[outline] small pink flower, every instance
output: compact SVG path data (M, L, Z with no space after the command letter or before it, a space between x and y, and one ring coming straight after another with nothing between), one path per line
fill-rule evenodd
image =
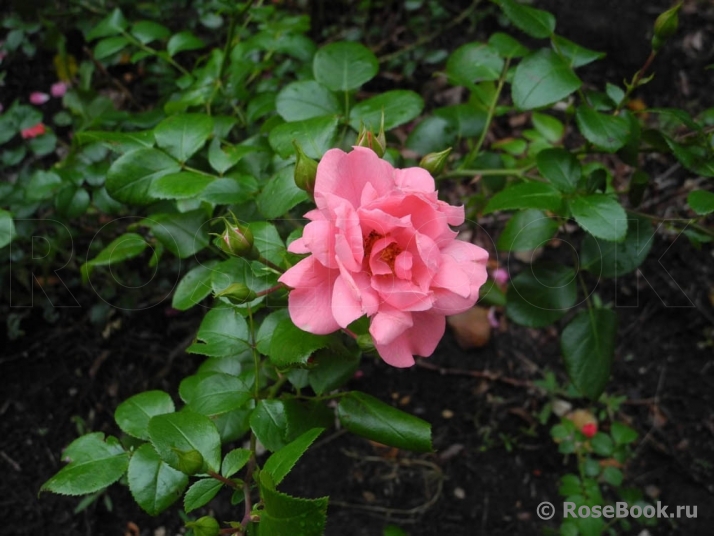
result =
M499 285L504 285L508 282L509 278L509 273L503 269L499 268L493 271L492 276L495 282Z
M589 422L591 423L587 423L582 426L581 431L585 437L589 439L596 435L597 431L597 424L593 422Z
M463 312L471 308L478 299L479 289L485 282L488 253L478 246L458 240L451 227L464 223L464 208L452 206L438 199L433 177L423 168L396 169L368 148L356 147L349 154L337 149L329 150L318 165L314 194L317 209L304 215L309 221L301 237L290 244L291 253L312 253L281 276L279 280L293 289L289 296L289 313L294 323L303 330L317 334L327 334L344 327L366 314L370 319L370 332L379 355L389 364L398 368L414 365L414 355L427 356L432 354L445 331L445 316Z
M21 135L23 139L34 138L38 136L42 135L46 133L46 128L43 123L39 123L33 126L22 130Z
M51 98L48 94L40 92L34 92L30 94L29 99L30 102L35 105L41 105L47 102Z
M51 92L52 97L58 98L64 96L67 90L68 85L64 82L60 81L52 84L50 94Z
M496 310L495 307L491 307L488 312L487 316L490 326L495 329L495 328L499 328L500 324L496 314Z

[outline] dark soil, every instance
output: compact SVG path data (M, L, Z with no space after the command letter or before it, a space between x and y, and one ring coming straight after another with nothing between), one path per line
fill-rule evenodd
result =
M501 379L489 380L464 374L444 374L420 366L401 371L365 358L362 376L351 385L418 415L432 423L436 454L420 455L390 451L353 436L330 431L310 450L283 484L284 490L306 496L331 495L327 535L379 535L387 524L399 525L411 535L532 535L558 524L539 520L534 510L542 500L559 505L558 478L574 469L572 459L566 464L548 434L555 419L541 427L535 417L547 399L530 383L551 369L565 382L556 330L533 331L509 324L482 350L463 352L448 332L429 364L447 368L492 372ZM200 322L200 311L174 315L166 302L144 311L114 315L111 330L90 323L88 312L95 295L76 294L83 308L61 311L59 323L46 324L37 305L22 325L27 334L17 341L3 340L0 369L0 533L15 536L41 534L106 536L179 534L183 525L174 510L154 519L139 511L125 486L115 485L77 514L78 499L38 493L41 484L61 467L60 451L81 433L92 430L117 435L112 413L121 400L146 389L161 389L176 395L179 381L196 369L198 359L183 352ZM714 370L713 247L695 251L684 237L661 232L640 274L602 282L596 287L604 302L614 302L621 323L613 373L607 392L629 397L619 416L640 432L635 457L626 469L626 481L666 505L697 505L698 518L662 521L648 532L652 535L710 535L714 526ZM537 3L558 13L560 33L589 47L608 52L607 71L595 66L582 77L595 85L630 77L646 58L651 21L667 2L543 2ZM658 77L639 93L647 103L699 110L714 103L705 66L714 62L712 32L714 7L702 2L697 10L683 13L681 34L653 65ZM647 210L661 215L682 207L684 198L678 190L688 174L678 171L663 188ZM241 518L222 495L210 505L221 519ZM449 41L477 38L455 32L439 39Z

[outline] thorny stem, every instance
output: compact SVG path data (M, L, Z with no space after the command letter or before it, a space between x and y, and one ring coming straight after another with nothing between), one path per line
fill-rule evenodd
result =
M255 450L256 452L256 439L255 435L251 430L250 441L250 446L251 456L248 462L243 487L245 508L243 520L241 521L241 525L244 531L250 522L251 518L252 503L251 498L251 483L256 465ZM248 313L250 336L250 345L252 349L254 364L254 374L253 397L257 405L260 395L259 390L260 356L256 348L255 331L255 326L251 307L248 307Z
M496 89L493 99L489 107L484 127L475 146L469 153L464 160L462 167L464 168L469 166L478 154L490 129L491 124L502 90L504 86L507 72L510 65L510 59L507 59L504 64Z
M214 471L209 470L208 473L211 477L234 489L238 489L238 484L234 481L219 474Z
M526 172L533 168L535 164L521 168L509 169L463 169L463 168L451 171L440 175L437 179L455 178L462 177L471 177L479 175L504 176L508 176L511 175L523 178Z
M285 271L284 269L273 263L261 255L260 254L256 260L267 266L272 269L281 273L284 273Z
M264 290L256 293L256 297L261 297L286 287L281 283Z
M121 34L135 46L148 53L154 56L162 59L166 61L184 75L190 76L190 72L183 67L167 54L166 55L162 55L155 49L143 43L137 39L131 34L125 30L122 30Z
M691 218L687 219L683 219L681 220L686 222L687 226L690 226L698 231L710 236L714 237L714 230L700 224L696 223L696 219ZM626 209L628 213L633 215L642 217L657 222L665 222L672 221L672 218L663 218L658 216L652 215L629 209Z
M458 25L472 14L480 2L480 0L474 0L470 7L465 10L450 22L438 30L430 34L426 35L414 42L392 53L382 56L378 58L379 63L385 63L427 43L431 42L444 32Z
M648 70L655 58L657 54L653 49L644 64L636 73L633 78L630 86L626 90L625 95L621 101L618 105L613 113L614 115L618 114L622 107L627 101L632 92L638 87L639 83L647 70Z

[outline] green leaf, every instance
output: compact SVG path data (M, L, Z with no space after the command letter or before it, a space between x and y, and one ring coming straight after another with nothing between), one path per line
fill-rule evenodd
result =
M150 148L154 145L154 141L153 131L123 132L85 131L75 133L74 140L80 145L85 145L93 143L100 143L107 148L118 153L125 153L133 150L145 148Z
M201 149L213 132L213 121L211 117L205 114L177 114L165 119L154 128L154 135L157 145L181 162L184 162Z
M59 191L55 198L55 207L60 214L69 219L80 218L86 211L90 202L90 196L86 189L80 187L68 186Z
M460 85L472 87L476 82L498 80L503 69L504 62L497 50L489 45L478 42L473 42L461 46L450 55L446 67L446 73L451 83L455 85Z
M432 152L437 152L442 150L451 143L451 141L456 139L459 126L446 117L430 116L421 121L411 132L408 137L406 143L407 148L421 155L425 155Z
M624 240L628 228L624 224L628 218L621 205L613 198L605 194L596 193L588 195L576 197L569 202L570 209L574 218L581 227L589 233L596 237L604 240L619 241Z
M269 135L269 143L282 158L287 158L294 154L293 142L297 141L307 156L314 159L319 159L332 145L337 130L338 118L333 116L322 116L300 121L284 123L273 128Z
M618 487L622 484L623 480L623 475L621 471L615 467L609 466L603 470L603 479L609 484L613 486Z
M570 67L577 68L588 64L605 57L605 53L594 51L581 46L563 37L555 35L552 40L552 45L555 50L567 60Z
M260 479L260 494L264 504L264 508L261 512L259 527L259 534L265 536L280 535L323 536L325 528L328 498L310 499L296 498L275 490L274 485L271 481L269 473L261 472Z
M571 380L578 390L586 396L594 400L598 399L609 379L614 352L617 323L617 315L609 309L588 309L579 312L562 332L561 337L561 346L567 371Z
M606 93L608 96L616 106L620 105L625 97L625 92L620 87L615 85L608 82L606 85Z
M244 156L259 151L256 147L242 145L234 146L221 146L221 142L218 138L214 138L209 147L209 162L212 168L221 175L237 164Z
M261 255L270 261L278 265L282 265L286 254L286 247L275 226L268 222L262 222L251 222L247 225L253 234L255 247L260 251Z
M500 251L528 251L533 250L547 242L554 236L557 231L559 226L558 222L553 219L548 217L541 211L534 209L527 209L514 214L507 223L497 242L497 246Z
M170 57L178 53L183 51L199 49L205 47L205 43L191 32L187 30L175 34L170 38L167 44L167 51Z
M527 182L517 184L510 186L493 196L485 208L483 213L488 214L495 211L528 208L533 208L547 210L558 210L562 204L562 200L561 193L552 186L548 184L539 182Z
M201 343L192 344L186 352L216 357L240 354L246 347L250 347L250 335L247 323L234 307L215 307L208 312L202 321L196 337Z
M518 41L510 35L500 32L496 32L489 37L488 44L497 51L500 56L504 58L515 58L522 57L529 53L529 49L524 46Z
M141 43L146 44L156 40L163 40L168 38L171 34L170 30L161 24L147 20L139 21L133 24L131 31L132 35L138 39Z
M691 191L687 198L687 202L690 208L696 213L700 215L707 215L714 212L714 193L702 190Z
M55 150L57 139L56 135L50 131L45 134L29 140L28 144L33 154L38 157L45 156L51 153Z
M637 440L638 434L635 430L623 423L616 421L611 424L611 435L616 445L627 445Z
M13 219L11 213L5 210L0 209L0 248L7 246L11 242L15 235L15 228Z
M221 440L215 425L208 417L188 411L154 416L150 419L148 427L150 440L163 460L174 469L179 469L179 452L187 453L191 451L197 451L204 458L200 471L204 473L209 470L218 471L220 467L220 458Z
M227 478L231 477L246 465L252 455L251 451L247 449L239 448L228 452L222 461L221 475Z
M555 17L549 12L520 4L513 0L496 0L504 13L514 25L529 35L536 38L547 38L554 32L556 25Z
M95 432L81 437L72 442L64 451L63 459L70 458L70 463L64 467L55 475L43 484L41 489L64 495L83 495L93 493L105 488L118 480L126 471L129 464L129 456L115 438L109 437L105 443L103 433Z
M129 44L129 40L122 36L115 36L113 37L108 37L98 42L94 50L94 55L95 59L100 60L116 54Z
M182 311L187 310L197 304L210 294L211 290L211 285L212 267L216 265L218 261L210 260L188 271L178 284L174 293L172 300L172 308Z
M98 38L117 34L128 27L129 23L128 22L119 8L115 8L112 12L95 26L91 31L86 34L86 40L91 41Z
M263 471L266 471L271 477L275 485L279 484L290 471L296 463L314 441L325 430L320 428L314 428L301 435L296 439L270 456L263 466Z
M513 279L507 291L507 301L506 314L516 323L532 328L544 327L551 324L565 315L567 311L575 305L577 298L576 275L574 270L570 267L562 265L549 263L541 263L526 267L525 271Z
M206 478L196 481L188 490L184 498L184 509L186 513L190 512L205 505L214 498L223 485L221 481L211 478Z
M383 114L385 132L417 118L424 107L424 101L417 93L407 90L391 90L361 102L354 106L350 112L350 124L355 130L359 130L361 124L375 133L379 130Z
M512 84L512 96L515 105L522 110L526 110L548 106L565 98L578 89L582 83L565 61L552 50L542 49L525 57L516 68Z
M538 169L543 177L547 178L559 191L566 193L570 193L574 192L581 178L582 174L580 163L574 155L565 149L557 148L541 150L537 156L537 163Z
M309 357L317 350L326 347L330 340L328 336L320 335L316 335L304 331L295 326L290 318L286 318L277 325L273 334L268 355L272 364L280 369L297 364L306 364Z
M193 172L181 171L182 172L168 174L161 177L152 182L149 193L153 197L157 199L187 199L196 197L210 184L216 180L214 177Z
M355 434L380 443L398 448L420 452L432 452L430 424L417 417L410 415L371 396L357 391L353 391L340 398L337 411L338 417L343 427Z
M210 416L218 415L241 408L245 403L252 399L251 387L238 377L227 374L213 373L200 379L193 390L191 398L187 402L188 407L193 411L200 414Z
M33 202L42 201L53 197L62 185L62 180L59 175L53 172L40 170L36 170L32 175L29 182L25 190L25 199L29 202Z
M286 439L288 423L284 403L280 400L261 399L256 406L250 417L250 426L259 441L269 450L274 452L279 450L284 447L287 443Z
M318 82L313 80L292 82L284 87L276 97L275 104L278 114L287 121L298 121L322 116L335 115L341 113L341 105L334 93Z
M179 498L188 484L188 477L183 473L172 468L162 461L152 444L145 443L134 452L128 466L128 478L129 488L134 499L141 508L150 515L155 516L162 512Z
M533 112L531 118L534 128L551 143L558 143L562 138L564 134L564 126L562 122L555 118L549 115Z
M139 255L146 249L147 245L143 237L134 233L125 233L114 240L107 246L93 259L85 263L81 268L83 279L88 279L95 266L111 266L112 263L118 263L135 257Z
M633 271L643 263L649 253L653 243L654 231L650 221L645 218L632 215L628 215L626 220L618 220L614 223L618 228L623 227L627 228L625 239L621 242L616 242L600 240L588 234L582 242L580 257L581 268L589 271L599 277L620 277Z
M590 441L594 452L601 456L607 457L611 456L614 450L614 445L612 439L606 433L598 432Z
M164 214L155 214L143 221L151 230L158 240L172 253L180 258L187 258L208 246L209 239L204 210L198 209L184 213Z
M679 162L687 169L705 177L714 177L714 157L708 149L699 146L679 144L670 138L665 136L666 142Z
M341 387L345 383L352 378L359 365L361 354L358 352L352 352L345 349L338 350L325 350L319 351L314 354L314 367L309 372L308 380L310 385L316 394L320 395Z
M474 137L481 134L485 126L487 113L469 104L462 104L438 108L433 111L434 115L438 119L442 118L448 121L450 128L445 131L448 137L441 141L442 147L450 144L452 139L470 137Z
M316 80L333 91L348 91L356 89L373 78L378 72L378 61L374 54L367 48L359 43L351 42L336 42L321 47L315 54L313 61L313 72Z
M601 113L586 105L582 105L577 108L576 115L576 120L579 130L588 141L601 148L610 152L614 152L620 149L627 143L630 132L630 127L629 123L625 118Z
M161 390L154 390L140 393L131 397L120 404L117 408L114 415L115 420L122 431L134 437L149 441L148 426L149 420L154 416L162 414L172 413L176 410L171 396Z
M256 199L256 203L259 211L268 219L274 219L284 215L301 202L307 201L309 198L306 192L297 187L294 180L294 166L288 166L279 170L266 184Z
M147 148L135 150L125 154L113 162L107 173L106 188L109 194L115 199L124 203L136 205L148 205L156 199L150 192L153 181L165 175L178 172L181 168L176 161L162 152L154 149Z
M240 175L238 176L230 176L214 180L199 194L199 198L204 201L218 205L237 204L242 204L252 199L255 195L258 189L257 182L253 177L246 175Z
M278 274L256 261L248 261L243 258L235 257L217 264L214 269L212 280L212 286L214 293L218 294L234 283L240 283L257 293L272 287L277 284ZM249 308L254 308L266 300L266 296L260 296L251 302L241 305L231 305L234 310L241 311L247 316ZM221 298L222 303L229 303Z

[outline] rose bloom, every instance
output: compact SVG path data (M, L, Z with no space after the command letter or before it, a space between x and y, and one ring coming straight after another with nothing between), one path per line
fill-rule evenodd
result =
M34 92L30 94L29 99L30 102L35 105L41 105L47 102L51 98L48 94L40 92Z
M64 96L67 90L67 85L64 81L60 81L51 85L51 89L50 92L53 97L58 98Z
M364 315L370 318L370 332L379 355L389 364L400 368L414 365L414 355L430 356L445 332L445 316L460 313L472 307L478 298L478 290L487 279L486 264L488 253L480 247L456 239L457 233L449 227L464 223L464 209L438 200L434 180L428 172L420 168L396 169L368 148L356 147L349 154L337 149L329 150L318 165L314 192L317 208L304 215L311 221L305 227L303 236L290 244L288 250L294 253L311 253L280 277L280 281L293 289L289 296L289 313L294 323L303 330L317 334L327 334L342 328Z
M35 125L22 130L21 135L23 139L34 138L38 136L42 135L46 133L46 129L44 123L39 123Z

